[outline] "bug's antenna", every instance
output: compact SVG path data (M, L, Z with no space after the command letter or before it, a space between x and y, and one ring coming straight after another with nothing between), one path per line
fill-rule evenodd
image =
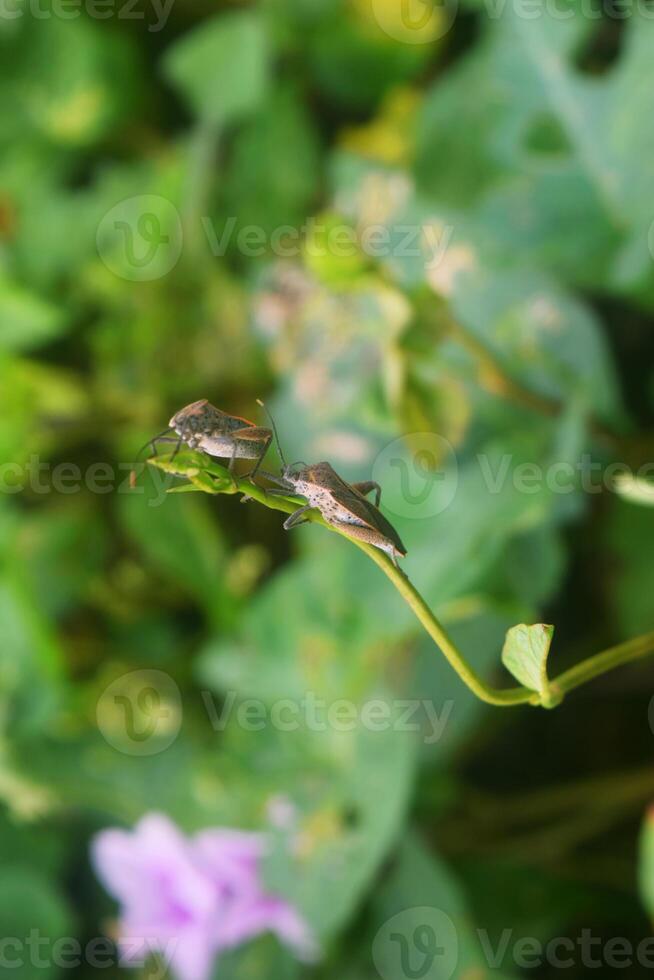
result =
M263 408L271 424L275 439L277 450L284 469L285 471L287 468L287 464L282 452L277 430L274 420L265 403L261 399L256 399L257 403Z
M149 440L143 445L136 455L132 464L132 468L130 472L129 481L131 487L135 488L137 476L136 471L136 466L142 454L148 447L152 447L156 444L157 440L161 439L173 430L169 427Z
M137 453L134 460L134 463L138 462L139 458L146 449L154 444L158 440L162 438L166 435L172 430L170 426L160 433L149 440L145 443Z

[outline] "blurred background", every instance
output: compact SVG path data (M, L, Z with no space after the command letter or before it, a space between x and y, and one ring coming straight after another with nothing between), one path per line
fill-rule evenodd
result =
M327 460L348 479L377 479L383 505L409 550L403 567L481 674L497 687L513 683L499 660L506 629L519 621L555 623L551 673L654 627L654 514L647 486L613 480L618 472L652 477L654 402L654 83L654 18L651 6L474 0L439 9L417 0L275 0L251 3L6 0L0 19L0 451L0 861L0 935L89 938L115 932L116 905L99 884L89 861L88 842L104 826L130 827L149 810L165 813L185 831L222 826L268 831L275 844L264 869L267 888L293 902L320 939L323 960L305 967L267 935L245 944L217 962L216 978L260 980L558 976L552 955L521 961L514 944L568 936L575 948L567 976L586 975L579 940L590 929L602 967L612 938L636 945L651 932L647 894L654 904L654 852L637 844L654 785L650 702L654 667L646 660L587 684L554 711L490 708L470 695L378 569L357 548L316 526L284 533L281 514L230 495L172 494L152 467L129 492L129 467L137 451L179 408L199 398L262 423L257 397L273 410L287 459ZM399 963L384 925L401 911L436 907L456 923L458 953L445 964ZM96 976L89 963L66 969L47 959L2 971L19 979ZM392 723L370 721L370 704L390 705ZM331 705L354 705L354 722L342 724ZM630 976L643 975L653 962L634 957Z

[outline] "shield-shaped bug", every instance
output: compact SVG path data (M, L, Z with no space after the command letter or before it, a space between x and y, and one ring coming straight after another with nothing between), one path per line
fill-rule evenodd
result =
M307 465L303 464L286 465L277 437L278 450L283 466L281 477L263 473L278 485L278 489L267 491L274 494L291 494L304 497L308 503L297 510L287 518L283 525L286 531L307 521L307 512L312 509L318 509L325 521L352 537L372 545L385 552L398 568L397 558L406 556L407 552L396 530L379 510L381 487L375 481L367 481L350 484L340 477L328 462ZM375 504L371 503L366 496L375 490ZM274 421L268 412L276 438L277 434Z
M252 479L260 466L272 439L272 431L244 418L223 412L205 399L201 399L186 406L174 414L170 420L168 428L151 440L142 448L141 452L150 447L155 448L159 442L176 442L173 459L183 443L193 449L198 449L211 456L229 459L228 470L232 474L236 459L256 460L255 467L246 475ZM175 432L177 438L169 436L169 432Z
M307 499L307 505L296 510L283 524L286 530L305 522L307 511L314 508L319 510L325 521L352 537L370 544L387 553L397 567L397 557L404 557L407 552L396 530L384 516L377 506L381 496L381 488L373 480L350 484L340 477L328 462L323 461L312 465L303 465L298 469L286 465L280 477L274 478L283 492L296 494ZM374 490L376 495L375 505L366 496Z

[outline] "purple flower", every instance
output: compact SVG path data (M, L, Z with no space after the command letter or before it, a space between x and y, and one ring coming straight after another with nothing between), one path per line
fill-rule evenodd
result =
M218 953L241 944L265 931L271 931L291 947L299 958L310 959L316 955L316 948L308 928L294 908L284 900L264 892L260 878L260 862L266 850L266 839L262 835L220 828L208 829L190 837L185 837L167 817L155 813L143 816L132 832L112 828L101 832L92 841L92 858L98 876L106 888L121 904L120 937L121 960L126 965L141 965L149 953L160 952L180 980L209 980Z

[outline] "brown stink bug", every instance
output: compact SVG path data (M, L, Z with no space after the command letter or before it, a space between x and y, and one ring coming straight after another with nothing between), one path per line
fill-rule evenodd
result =
M247 476L252 479L259 468L272 439L272 431L244 418L222 412L204 398L186 406L174 414L170 420L168 428L148 442L141 451L149 447L155 448L159 442L176 442L173 459L183 443L193 449L198 449L211 456L229 459L228 470L232 475L235 459L257 460L254 466ZM176 432L177 438L169 436L169 432Z
M404 557L407 552L396 530L384 516L378 508L382 490L376 482L368 481L350 484L340 477L329 463L324 461L311 465L302 465L298 470L291 466L285 466L281 477L273 478L281 489L273 492L296 494L307 499L307 504L288 517L283 526L287 530L305 522L307 511L314 508L319 510L325 521L354 538L372 545L387 553L397 567L397 557ZM366 496L374 490L376 495L375 505Z
M352 537L372 545L385 552L398 568L397 558L406 556L407 552L396 530L379 510L381 487L374 480L350 484L340 477L328 462L307 465L303 463L286 465L277 437L278 450L283 466L281 477L263 473L280 488L268 491L273 494L291 494L304 497L308 503L297 510L285 520L283 527L287 530L306 522L308 510L318 509L325 521ZM371 503L366 496L375 490L375 504ZM277 436L275 424L269 414L275 436Z

